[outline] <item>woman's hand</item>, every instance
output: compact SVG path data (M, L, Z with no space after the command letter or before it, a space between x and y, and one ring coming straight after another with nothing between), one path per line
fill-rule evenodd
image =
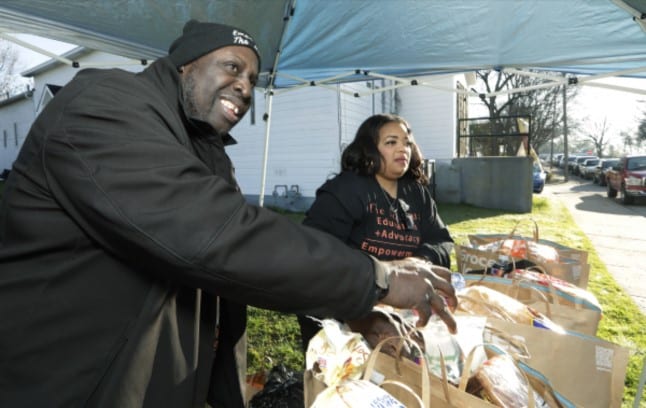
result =
M352 331L361 334L373 350L382 340L392 338L392 340L385 342L380 350L394 357L402 356L413 360L414 355L411 342L415 342L420 350L423 351L425 347L424 340L420 332L415 329L412 325L404 321L397 313L393 313L375 308L367 315L361 318L346 322Z

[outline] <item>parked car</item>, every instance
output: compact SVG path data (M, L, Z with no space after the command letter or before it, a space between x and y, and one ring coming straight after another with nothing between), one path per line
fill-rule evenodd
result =
M612 167L606 172L607 190L607 196L613 198L617 196L618 192L621 192L621 199L623 204L632 204L637 197L646 197L646 155L641 155L637 156L628 156L622 157L616 165Z
M599 159L587 159L582 162L579 166L579 173L582 178L587 179L592 179L594 173L599 162Z
M589 155L587 156L577 156L575 161L572 164L572 174L579 176L581 176L581 166L586 160L591 159L598 159L598 157L596 156Z
M599 160L599 162L593 174L593 183L598 184L601 186L606 186L606 174L607 170L614 166L619 162L619 158L604 158Z
M564 160L562 161L561 166L564 170L565 169L567 165L567 168L568 172L572 173L572 165L575 161L578 156L576 155L569 155L567 158L567 162ZM565 159L565 158L566 157L562 158Z
M533 164L533 193L541 193L543 190L545 185L545 181L547 177L547 174L540 163L541 162L535 161Z
M550 165L559 167L560 162L562 158L565 155L562 153L557 153L552 157L552 161Z

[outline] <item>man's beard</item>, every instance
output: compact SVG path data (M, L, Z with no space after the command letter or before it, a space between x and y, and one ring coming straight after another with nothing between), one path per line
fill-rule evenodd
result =
M209 125L209 126L215 134L222 135L228 134L228 132L219 130L209 122L209 117L208 112L203 112L195 103L196 100L195 93L196 84L193 73L190 72L182 78L182 96L184 104L184 110L189 120L198 121Z
M185 112L189 118L193 119L197 119L202 121L206 121L200 114L199 110L195 104L195 84L194 75L191 71L187 75L182 78L182 97L184 102L184 106Z

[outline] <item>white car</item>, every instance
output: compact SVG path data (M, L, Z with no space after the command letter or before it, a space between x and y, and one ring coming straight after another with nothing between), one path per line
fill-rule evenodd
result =
M579 174L582 178L587 179L592 179L599 164L599 159L588 159L584 161L579 165Z

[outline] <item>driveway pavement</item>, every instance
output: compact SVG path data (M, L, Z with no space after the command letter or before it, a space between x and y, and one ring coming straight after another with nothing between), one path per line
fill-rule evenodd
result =
M624 206L616 199L607 198L605 188L571 175L568 181L561 180L546 185L542 194L561 201L570 211L574 220L591 241L602 261L618 283L634 300L642 312L646 315L646 199L634 205ZM549 169L555 172L557 180L560 174L557 169Z

